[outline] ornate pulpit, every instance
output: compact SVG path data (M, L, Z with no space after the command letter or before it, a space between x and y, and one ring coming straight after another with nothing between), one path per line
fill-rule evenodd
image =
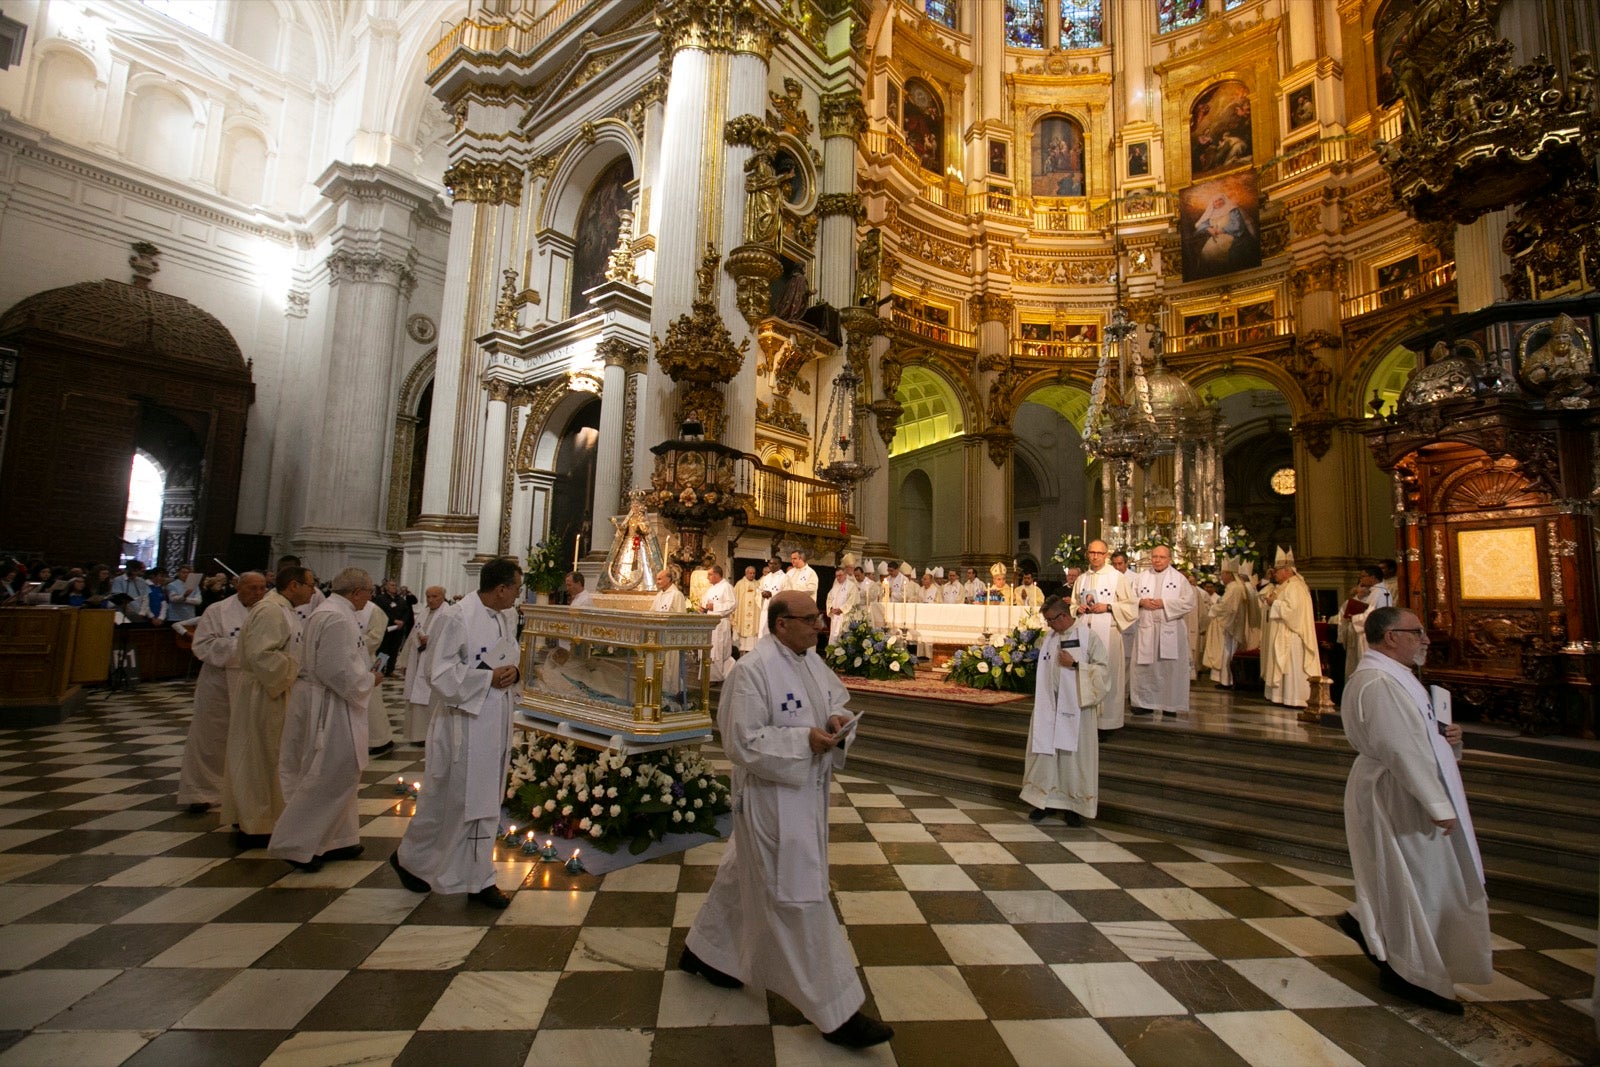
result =
M1396 411L1366 431L1378 465L1393 475L1401 605L1416 611L1433 641L1423 677L1453 690L1456 706L1534 734L1556 732L1593 737L1600 652L1596 589L1596 509L1600 504L1600 380L1594 373L1592 344L1600 323L1600 295L1577 298L1494 305L1468 315L1451 317L1403 342L1429 358L1406 385Z

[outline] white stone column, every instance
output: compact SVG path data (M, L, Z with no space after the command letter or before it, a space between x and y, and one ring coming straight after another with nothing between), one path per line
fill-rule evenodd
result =
M606 520L622 512L622 448L625 426L627 399L627 365L635 357L636 347L614 337L603 342L597 347L604 364L604 369L591 521L593 530L605 530Z
M504 503L505 457L510 411L510 384L504 381L492 379L485 383L488 398L484 440L484 457L480 490L476 546L477 555L480 560L494 557L499 552L499 537Z
M1455 235L1456 286L1459 311L1464 314L1506 299L1507 295L1503 277L1512 267L1501 243L1511 213L1502 209L1490 212L1469 224L1457 227Z
M820 131L823 137L822 218L819 230L818 267L814 284L823 301L841 308L853 303L856 232L856 212L860 210L860 199L854 192L856 153L856 138L867 126L860 90L851 89L823 96L820 108Z
M737 286L724 270L719 269L717 280L718 310L736 345L748 337L751 342L739 371L726 386L726 425L721 437L722 443L749 453L755 448L755 416L757 347L737 302ZM768 55L751 39L728 56L715 54L710 57L713 67L726 67L726 101L723 121L745 115L765 116L767 101ZM744 243L746 204L744 166L755 150L749 144L723 143L719 145L722 162L721 184L722 224L718 248L725 260L728 252ZM714 142L724 142L720 123L706 132Z

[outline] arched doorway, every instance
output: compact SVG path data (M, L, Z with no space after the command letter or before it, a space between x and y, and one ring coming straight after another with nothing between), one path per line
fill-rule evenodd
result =
M547 537L562 546L562 559L571 550L575 538L581 535L585 552L592 547L593 532L589 525L599 438L600 401L596 398L585 404L574 413L563 430L557 446L551 492L551 511Z
M216 318L182 298L143 287L106 280L76 284L27 297L0 317L0 343L18 350L16 380L0 476L0 545L63 562L109 561L120 554L133 455L142 448L166 469L159 562L166 564L241 557L233 551L246 418L254 393L248 366L231 334Z
M1265 553L1271 554L1274 544L1297 550L1297 543L1296 496L1298 485L1294 463L1294 446L1290 431L1292 412L1282 393L1266 379L1246 374L1232 374L1206 382L1205 390L1218 402L1227 431L1223 452L1224 516L1230 526L1244 525Z
M933 486L927 474L919 469L911 471L901 483L898 503L899 541L904 557L920 570L931 559L933 547Z
M1013 513L1018 555L1034 554L1042 563L1041 579L1058 580L1063 576L1050 559L1064 534L1081 534L1090 513L1091 492L1081 434L1089 398L1088 392L1074 385L1053 384L1031 391L1018 407L1013 420L1016 448L1013 469Z

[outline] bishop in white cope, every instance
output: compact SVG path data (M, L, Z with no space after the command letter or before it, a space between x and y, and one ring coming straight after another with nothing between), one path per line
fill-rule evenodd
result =
M1071 590L1073 610L1078 616L1087 620L1096 636L1107 647L1111 670L1105 695L1097 707L1098 728L1105 731L1120 728L1125 724L1128 656L1132 628L1138 617L1138 608L1126 575L1108 563L1108 548L1104 541L1095 540L1086 549L1089 567L1078 578Z
M305 623L301 635L298 679L289 700L279 761L279 777L285 805L273 831L267 853L305 871L320 868L322 860L352 858L361 852L357 798L361 772L367 764L369 696L381 683L381 674L373 667L373 653L358 621L373 592L373 581L365 570L350 567L335 577L330 595ZM374 608L374 617L386 619L381 610Z
M843 569L835 572L834 580L827 597L827 612L830 644L837 643L859 601L859 589Z
M814 652L823 617L807 594L789 590L773 599L768 636L735 666L722 690L718 712L722 743L732 764L733 830L714 882L689 931L679 967L726 988L750 984L781 995L835 1043L862 1046L889 1039L893 1031L858 1012L865 999L844 933L830 903L827 854L829 792L832 772L843 765L848 692Z
M1380 985L1388 991L1441 1011L1461 1014L1453 985L1489 983L1494 978L1491 937L1482 866L1460 776L1461 730L1456 724L1442 725L1437 712L1444 691L1429 694L1412 672L1425 661L1429 640L1418 617L1407 610L1389 607L1374 610L1365 624L1369 649L1348 683L1342 704L1344 729L1357 754L1345 790L1345 822L1355 884L1355 906L1339 923L1380 966Z
M1098 739L1096 706L1104 699L1112 672L1108 651L1086 617L1073 622L1067 602L1056 596L1045 603L1043 614L1050 629L1040 650L1032 718L1030 724L1021 799L1033 809L1029 819L1040 822L1050 810L1062 810L1069 825L1081 825L1081 818L1094 818L1097 812L1098 784Z
M1244 583L1238 577L1238 562L1228 558L1222 563L1221 577L1224 592L1213 603L1210 613L1205 653L1202 665L1210 669L1212 681L1225 690L1233 688L1232 659L1245 639L1247 597Z
M446 600L446 589L438 585L428 587L424 592L424 604L416 614L414 624L401 653L402 666L405 670L404 694L407 704L405 727L405 736L408 743L421 746L425 741L434 703L430 674L433 658L431 651L431 635L437 627Z
M391 862L405 887L415 892L469 893L474 901L496 908L508 907L509 899L495 884L494 843L506 782L516 688L521 676L515 653L516 619L513 611L523 580L517 561L501 557L482 566L479 591L445 610L433 638L432 686L440 701L429 726L426 772L415 813Z
M1280 563L1275 574L1276 583L1267 615L1270 622L1262 642L1271 644L1270 660L1263 649L1263 675L1266 699L1290 707L1305 708L1310 696L1310 677L1321 677L1321 666L1316 631L1316 622L1311 593L1304 580L1295 570L1291 558L1289 563Z
M1190 671L1189 634L1186 617L1195 610L1196 601L1193 587L1183 575L1171 566L1171 548L1162 544L1151 551L1153 570L1132 575L1130 585L1139 608L1130 685L1130 701L1134 708L1174 714L1189 708Z
M202 663L195 689L193 712L183 754L177 797L178 806L198 812L220 803L228 735L232 691L238 687L241 666L237 641L251 608L266 594L266 577L258 572L245 572L236 579L236 594L214 604L199 618L194 630L193 653Z

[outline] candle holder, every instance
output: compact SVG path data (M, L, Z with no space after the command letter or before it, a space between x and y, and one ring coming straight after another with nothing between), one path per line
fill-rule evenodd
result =
M536 841L534 831L528 830L521 846L522 853L529 855L533 855L539 853L539 847Z
M406 783L404 776L397 776L397 778L394 790L395 795L400 796L405 796L409 794L409 788Z
M517 828L515 824L511 824L501 836L506 845L515 845L518 843L517 838Z
M410 798L415 799L420 795L420 781L413 781L407 789L407 794Z
M577 874L584 873L584 868L579 856L579 850L575 849L572 855L567 861L565 865L565 870L571 874Z
M555 862L559 860L559 856L553 845L553 839L547 839L543 847L538 853L542 862Z

